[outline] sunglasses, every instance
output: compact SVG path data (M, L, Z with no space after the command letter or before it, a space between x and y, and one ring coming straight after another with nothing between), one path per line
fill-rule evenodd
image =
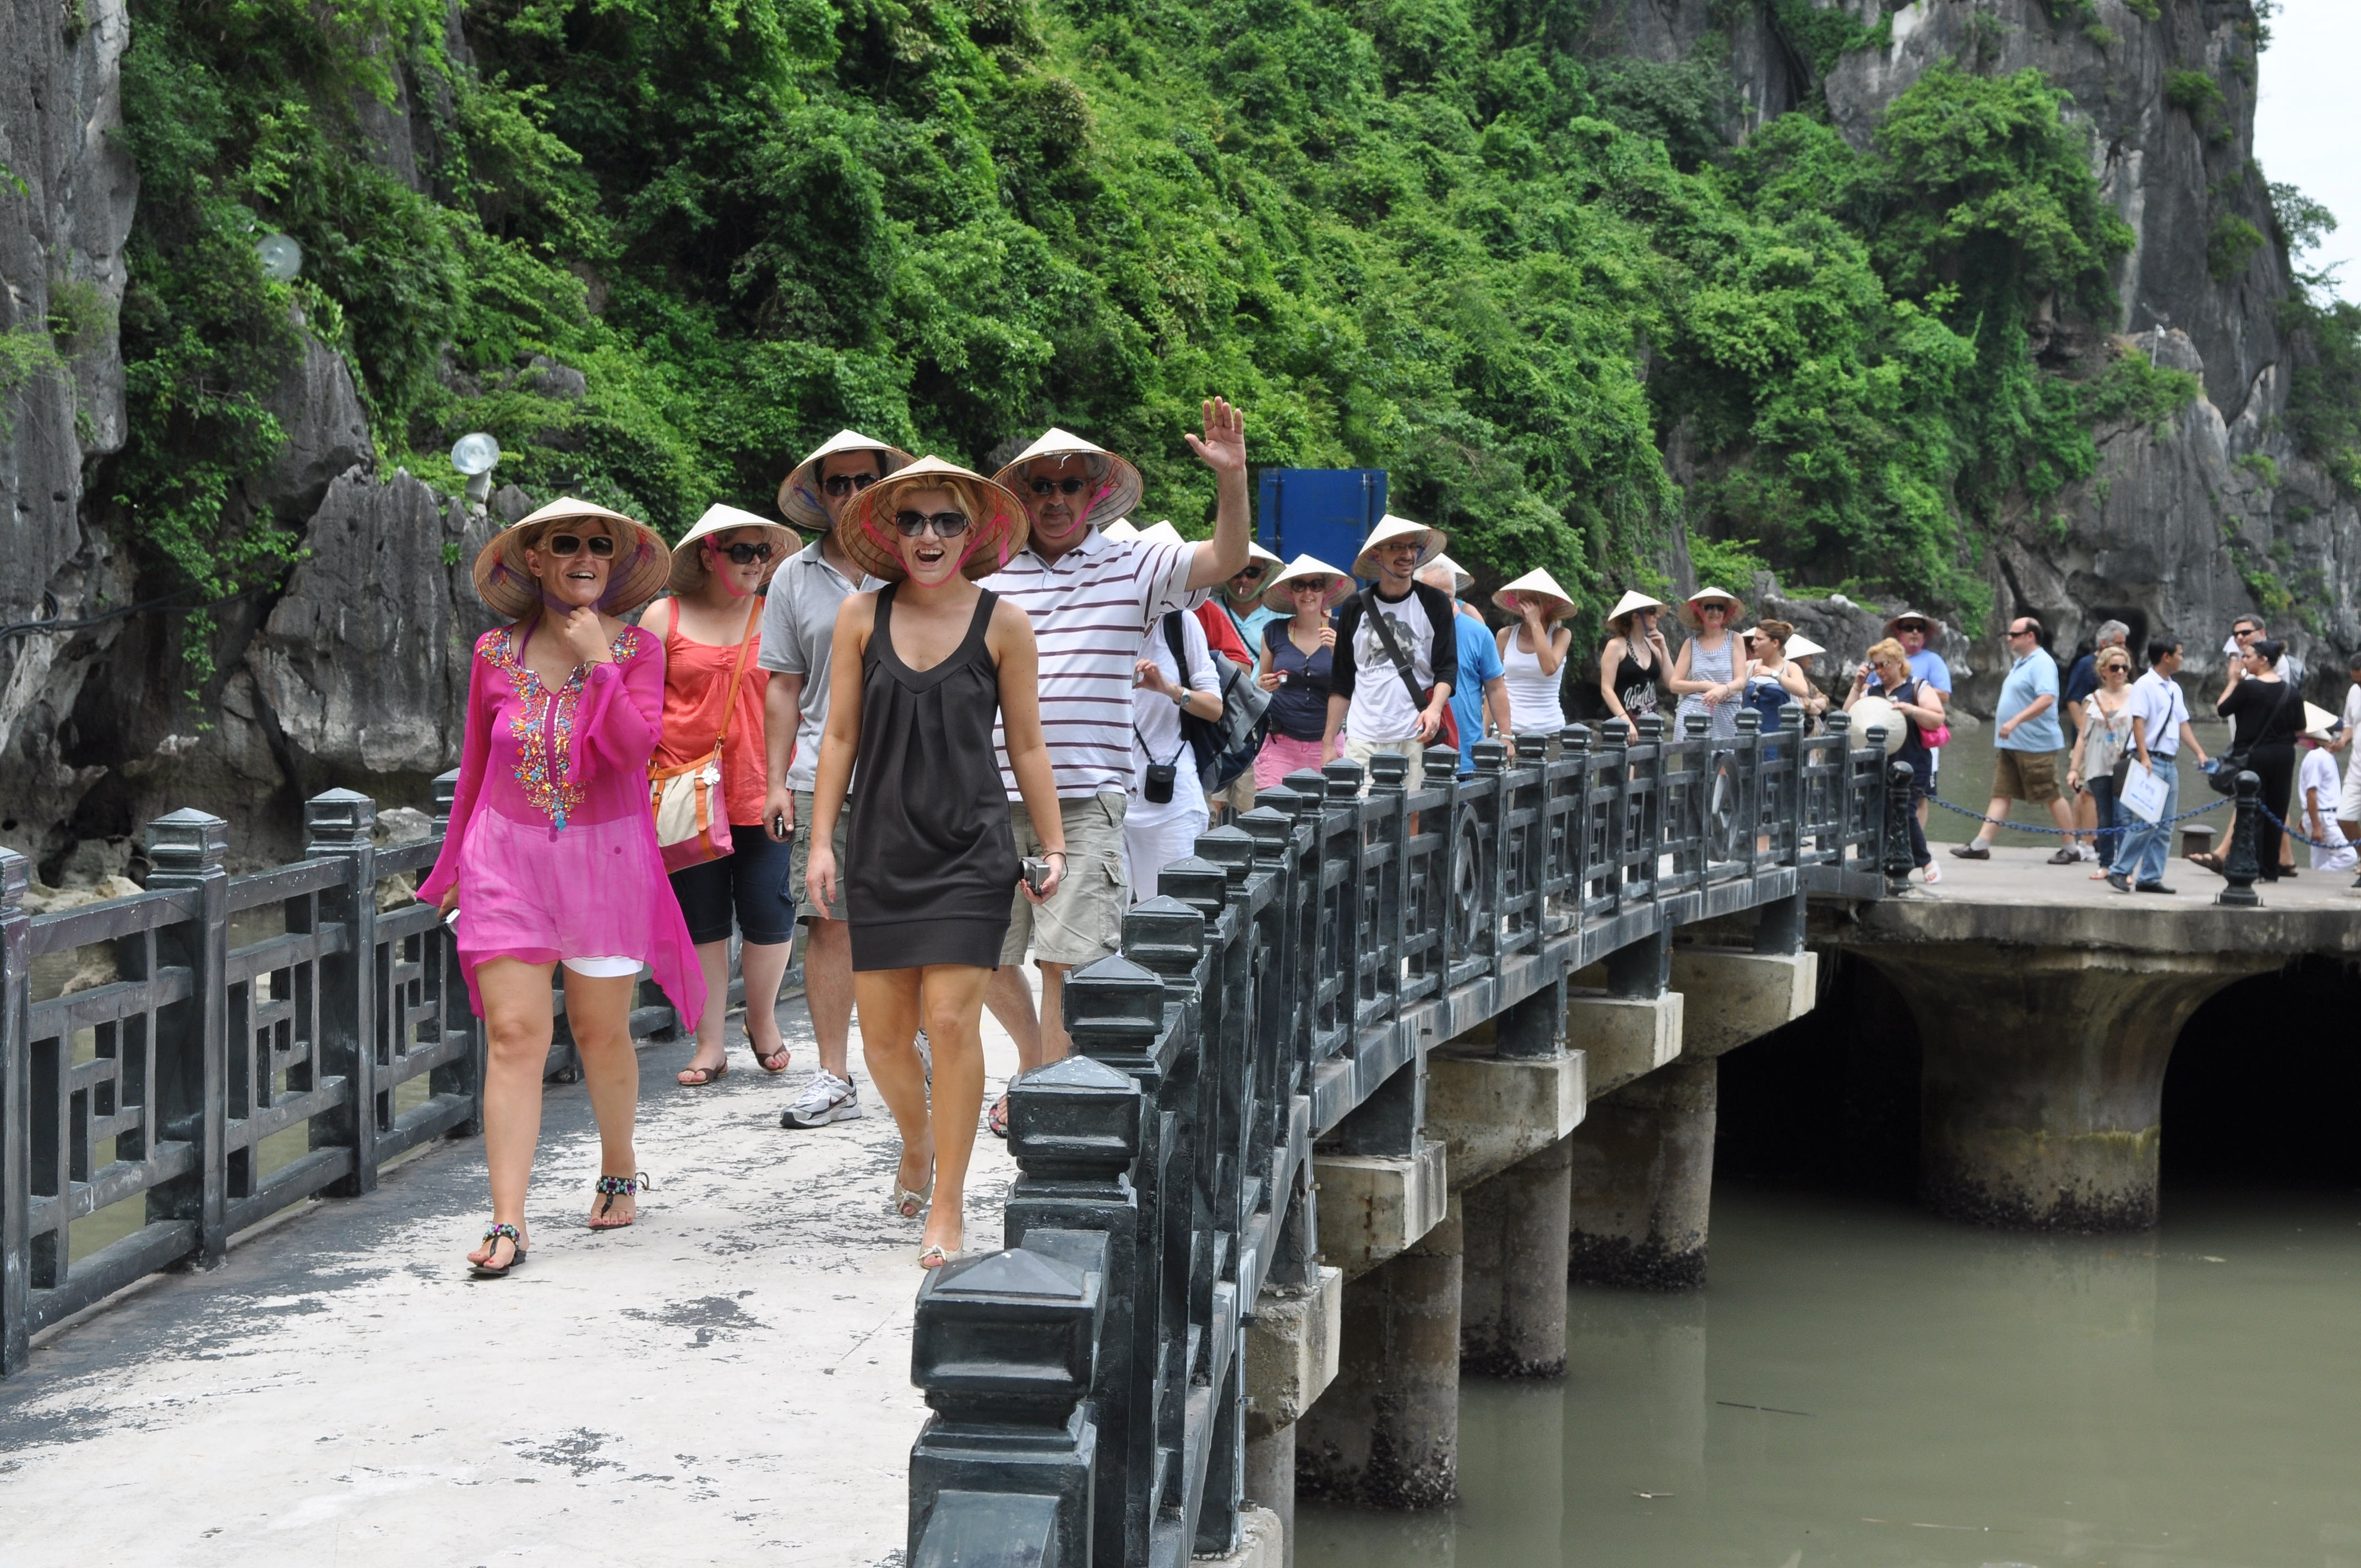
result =
M863 490L879 480L880 477L873 472L856 475L840 475L828 477L822 481L822 489L830 497L840 499Z
M1242 569L1234 575L1234 577L1256 581L1264 576L1265 570L1263 565L1257 564Z
M724 556L736 565L742 565L762 562L768 562L774 554L774 545L765 543L736 543L725 546L716 543L708 543L707 548L716 555Z
M1085 488L1088 483L1087 479L1072 477L1067 477L1056 479L1036 478L1029 481L1029 488L1034 496L1046 498L1055 493L1061 493L1067 496L1076 495Z
M929 514L906 510L895 513L895 526L903 537L916 538L930 527L938 538L948 541L968 531L972 520L959 511L947 511Z
M2037 634L2037 628L2028 626L2020 628L2012 627L2007 633L2011 638L2017 637L2033 636Z
M545 537L540 547L549 554L561 558L572 557L586 548L593 558L610 559L616 553L616 542L609 535L584 536L572 533L554 533Z

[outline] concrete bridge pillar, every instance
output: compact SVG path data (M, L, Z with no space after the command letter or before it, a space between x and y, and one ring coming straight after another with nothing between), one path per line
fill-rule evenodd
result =
M1400 1254L1344 1287L1342 1353L1336 1379L1297 1423L1294 1461L1297 1488L1301 1496L1361 1506L1416 1508L1446 1506L1456 1499L1463 1238L1462 1202L1454 1198L1444 1220Z
M1718 1061L1683 1058L1592 1103L1585 1124L1570 1137L1569 1278L1579 1282L1664 1290L1698 1288L1705 1284L1718 1083Z
M1920 1190L1936 1212L1974 1223L2035 1230L2105 1231L2146 1228L2157 1223L2161 1091L2170 1051L2184 1024L2204 1001L2235 980L2278 967L2279 958L2258 955L1948 944L1864 946L1861 950L1904 993L1922 1042Z
M1566 1364L1565 1338L1573 1137L1572 1134L1470 1190L1463 1197L1465 1254L1460 1365L1466 1371L1508 1377L1554 1377L1564 1374Z

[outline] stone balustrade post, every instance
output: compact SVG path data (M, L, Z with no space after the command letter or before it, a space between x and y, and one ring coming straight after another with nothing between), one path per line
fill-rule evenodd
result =
M1093 1484L1098 1433L1087 1403L1106 1293L1103 1235L1043 1232L1035 1242L1064 1237L1071 1245L999 1251L932 1270L918 1289L913 1334L913 1376L933 1411L911 1453L907 1562L944 1568L981 1560L1031 1564L1088 1563L1093 1561ZM1003 1531L989 1560L967 1554L987 1544L990 1530Z
M1143 1271L1138 1195L1128 1175L1142 1146L1144 1094L1133 1076L1084 1053L1046 1065L1020 1078L1010 1091L1010 1147L1021 1172L1006 1206L1005 1237L1008 1247L1022 1247L1035 1230L1093 1233L1105 1237L1106 1314L1091 1385L1095 1420L1100 1432L1093 1529L1096 1561L1114 1563L1145 1560L1150 1511L1144 1506L1148 1478L1133 1468L1153 1452L1132 1442L1134 1425L1148 1429L1148 1407L1139 1405L1132 1348L1138 1341L1137 1313L1153 1314L1155 1294L1138 1289Z
M193 1145L198 1156L194 1170L150 1190L147 1200L148 1221L183 1221L196 1227L195 1247L184 1261L202 1269L218 1266L226 1252L226 998L227 923L226 823L219 817L186 807L151 822L148 833L150 892L185 892L194 902L192 917L159 929L154 942L159 965L187 967L192 978L190 1004L157 1014L154 1084L163 1136Z
M31 1300L30 1208L29 918L21 904L30 879L30 862L15 851L0 846L0 1377L22 1369L29 1353Z
M321 1038L318 1056L323 1075L344 1077L348 1099L336 1111L310 1120L310 1146L350 1149L353 1170L325 1190L335 1197L358 1197L377 1188L377 1134L390 1119L375 1086L379 1047L387 1023L379 1012L389 999L379 995L374 825L378 807L369 795L334 788L313 797L305 806L306 858L337 860L344 864L344 881L320 896L322 918L345 927L346 950L319 962Z

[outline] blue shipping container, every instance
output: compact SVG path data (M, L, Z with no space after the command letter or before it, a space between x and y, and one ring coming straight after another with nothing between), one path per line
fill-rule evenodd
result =
M1386 470L1265 468L1259 477L1258 539L1285 562L1305 554L1348 571L1369 532L1387 510L1387 477Z

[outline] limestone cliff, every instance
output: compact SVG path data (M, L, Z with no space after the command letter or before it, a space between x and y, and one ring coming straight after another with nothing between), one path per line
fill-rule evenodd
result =
M1998 630L2009 612L2038 614L2062 652L2110 617L2132 625L2136 643L2155 633L2186 638L2193 685L2222 674L2221 642L2235 615L2260 611L2308 662L2320 700L2344 688L2343 651L2361 645L2361 514L2285 433L2292 363L2279 315L2292 281L2287 255L2274 238L2243 255L2216 240L2234 222L2275 236L2268 186L2252 153L2257 66L2253 7L2244 0L1818 0L1818 10L1847 14L1875 39L1841 56L1819 81L1793 29L1777 19L1795 5L1729 5L1718 0L1614 0L1592 22L1592 45L1670 61L1718 44L1726 50L1738 104L1733 137L1817 92L1846 137L1865 147L1883 109L1929 69L1947 60L1982 73L2034 68L2073 95L2070 116L2089 127L2091 158L2103 194L2136 236L2116 276L2117 318L2081 323L2052 312L2037 325L2035 351L2053 365L2097 352L2103 336L2202 379L2204 397L2160 431L2132 424L2098 431L2100 470L2040 510L2015 507L1985 558L2001 618L1969 654L1980 674L1962 687L1970 707L1988 707L2007 662Z

